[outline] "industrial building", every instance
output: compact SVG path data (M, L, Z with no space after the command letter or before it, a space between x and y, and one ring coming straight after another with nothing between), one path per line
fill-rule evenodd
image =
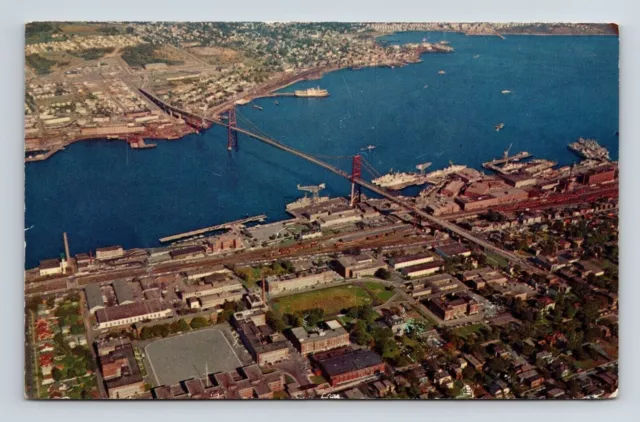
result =
M361 254L359 255L348 255L341 257L338 261L337 266L341 274L346 278L358 278L366 276L372 276L380 269L387 269L387 264L379 259L375 259L371 256L367 254Z
M118 258L124 256L124 251L123 247L118 245L119 246L113 246L101 248L96 249L96 260L106 260Z
M407 277L411 278L418 277L426 276L434 274L444 268L444 263L440 258L431 262L427 262L422 264L405 267L401 268L401 273Z
M137 302L98 309L95 313L98 329L110 328L130 325L141 321L165 318L171 316L173 313L171 306L162 300L155 299L141 302Z
M134 303L133 293L131 289L126 280L118 280L114 282L113 281L112 285L119 305L124 305Z
M174 260L187 259L200 258L205 256L205 248L202 246L191 246L193 247L188 247L180 249L172 250L170 253L171 258Z
M99 284L95 283L91 283L86 285L84 289L87 303L87 307L90 313L90 314L94 314L99 309L104 309L105 305L101 289Z
M426 263L434 261L435 257L431 253L427 252L420 253L409 255L398 256L391 258L389 262L395 271L407 267Z
M39 276L45 276L62 274L65 266L65 262L58 259L49 259L40 261L39 266Z

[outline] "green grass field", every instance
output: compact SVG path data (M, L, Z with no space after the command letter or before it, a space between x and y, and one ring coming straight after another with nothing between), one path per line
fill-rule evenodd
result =
M364 283L365 288L369 290L381 303L383 303L390 299L395 294L393 290L386 290L386 286L383 284L371 281Z
M508 267L508 261L503 257L499 255L492 252L486 252L487 261L490 263L493 263L498 266L502 268L504 268Z
M478 332L481 328L485 326L484 324L474 324L472 325L466 326L458 328L454 330L455 334L461 337L466 339L467 338L472 334Z
M372 303L372 299L366 290L361 287L354 285L347 285L312 291L279 298L272 301L273 308L283 313L292 313L314 308L320 308L324 309L326 315L334 315L339 313L343 309Z

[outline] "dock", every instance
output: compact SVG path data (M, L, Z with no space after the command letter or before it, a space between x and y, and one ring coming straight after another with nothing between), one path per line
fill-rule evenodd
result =
M265 220L267 216L263 214L257 216L249 217L242 219L217 225L194 230L174 235L161 238L158 240L163 243L171 242L190 237L201 235L205 233L219 230L230 229L236 226L243 225L250 222L261 222Z
M43 161L49 158L57 152L65 149L64 145L58 145L60 146L56 146L41 154L35 155L36 156L25 157L25 163L32 162Z
M528 152L524 151L511 156L506 155L505 157L493 160L488 162L485 162L481 165L485 168L493 170L498 172L502 172L502 170L499 166L506 163L511 162L516 162L520 160L532 157L533 155Z

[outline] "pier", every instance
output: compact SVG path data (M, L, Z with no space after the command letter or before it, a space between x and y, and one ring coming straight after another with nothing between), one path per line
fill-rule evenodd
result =
M524 159L532 157L533 155L526 151L523 151L511 156L508 155L508 151L507 149L503 158L495 159L491 161L482 163L482 167L501 173L504 171L501 165L505 165L511 162L517 162Z
M35 155L36 156L25 157L25 163L30 162L44 161L59 151L63 150L65 148L64 145L60 145L54 147L47 151L41 154Z
M220 230L226 229L230 229L235 226L243 225L250 222L260 222L264 221L268 217L263 214L258 216L248 217L243 219L230 222L214 226L207 227L186 232L162 238L158 240L163 243L176 241L182 239L195 236L201 235L205 233Z

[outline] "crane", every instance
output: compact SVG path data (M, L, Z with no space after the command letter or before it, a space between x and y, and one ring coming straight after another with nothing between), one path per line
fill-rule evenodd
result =
M416 165L416 169L420 170L420 173L421 175L424 174L424 170L431 166L432 163L430 162L425 163Z
M299 184L297 185L297 189L303 191L312 193L312 204L313 204L318 200L319 196L319 191L323 189L326 187L324 183L320 183L322 184L316 185L303 186Z
M514 143L511 143L508 148L504 151L504 155L503 157L506 165L507 161L508 163L509 157L509 153L511 148L513 144Z

